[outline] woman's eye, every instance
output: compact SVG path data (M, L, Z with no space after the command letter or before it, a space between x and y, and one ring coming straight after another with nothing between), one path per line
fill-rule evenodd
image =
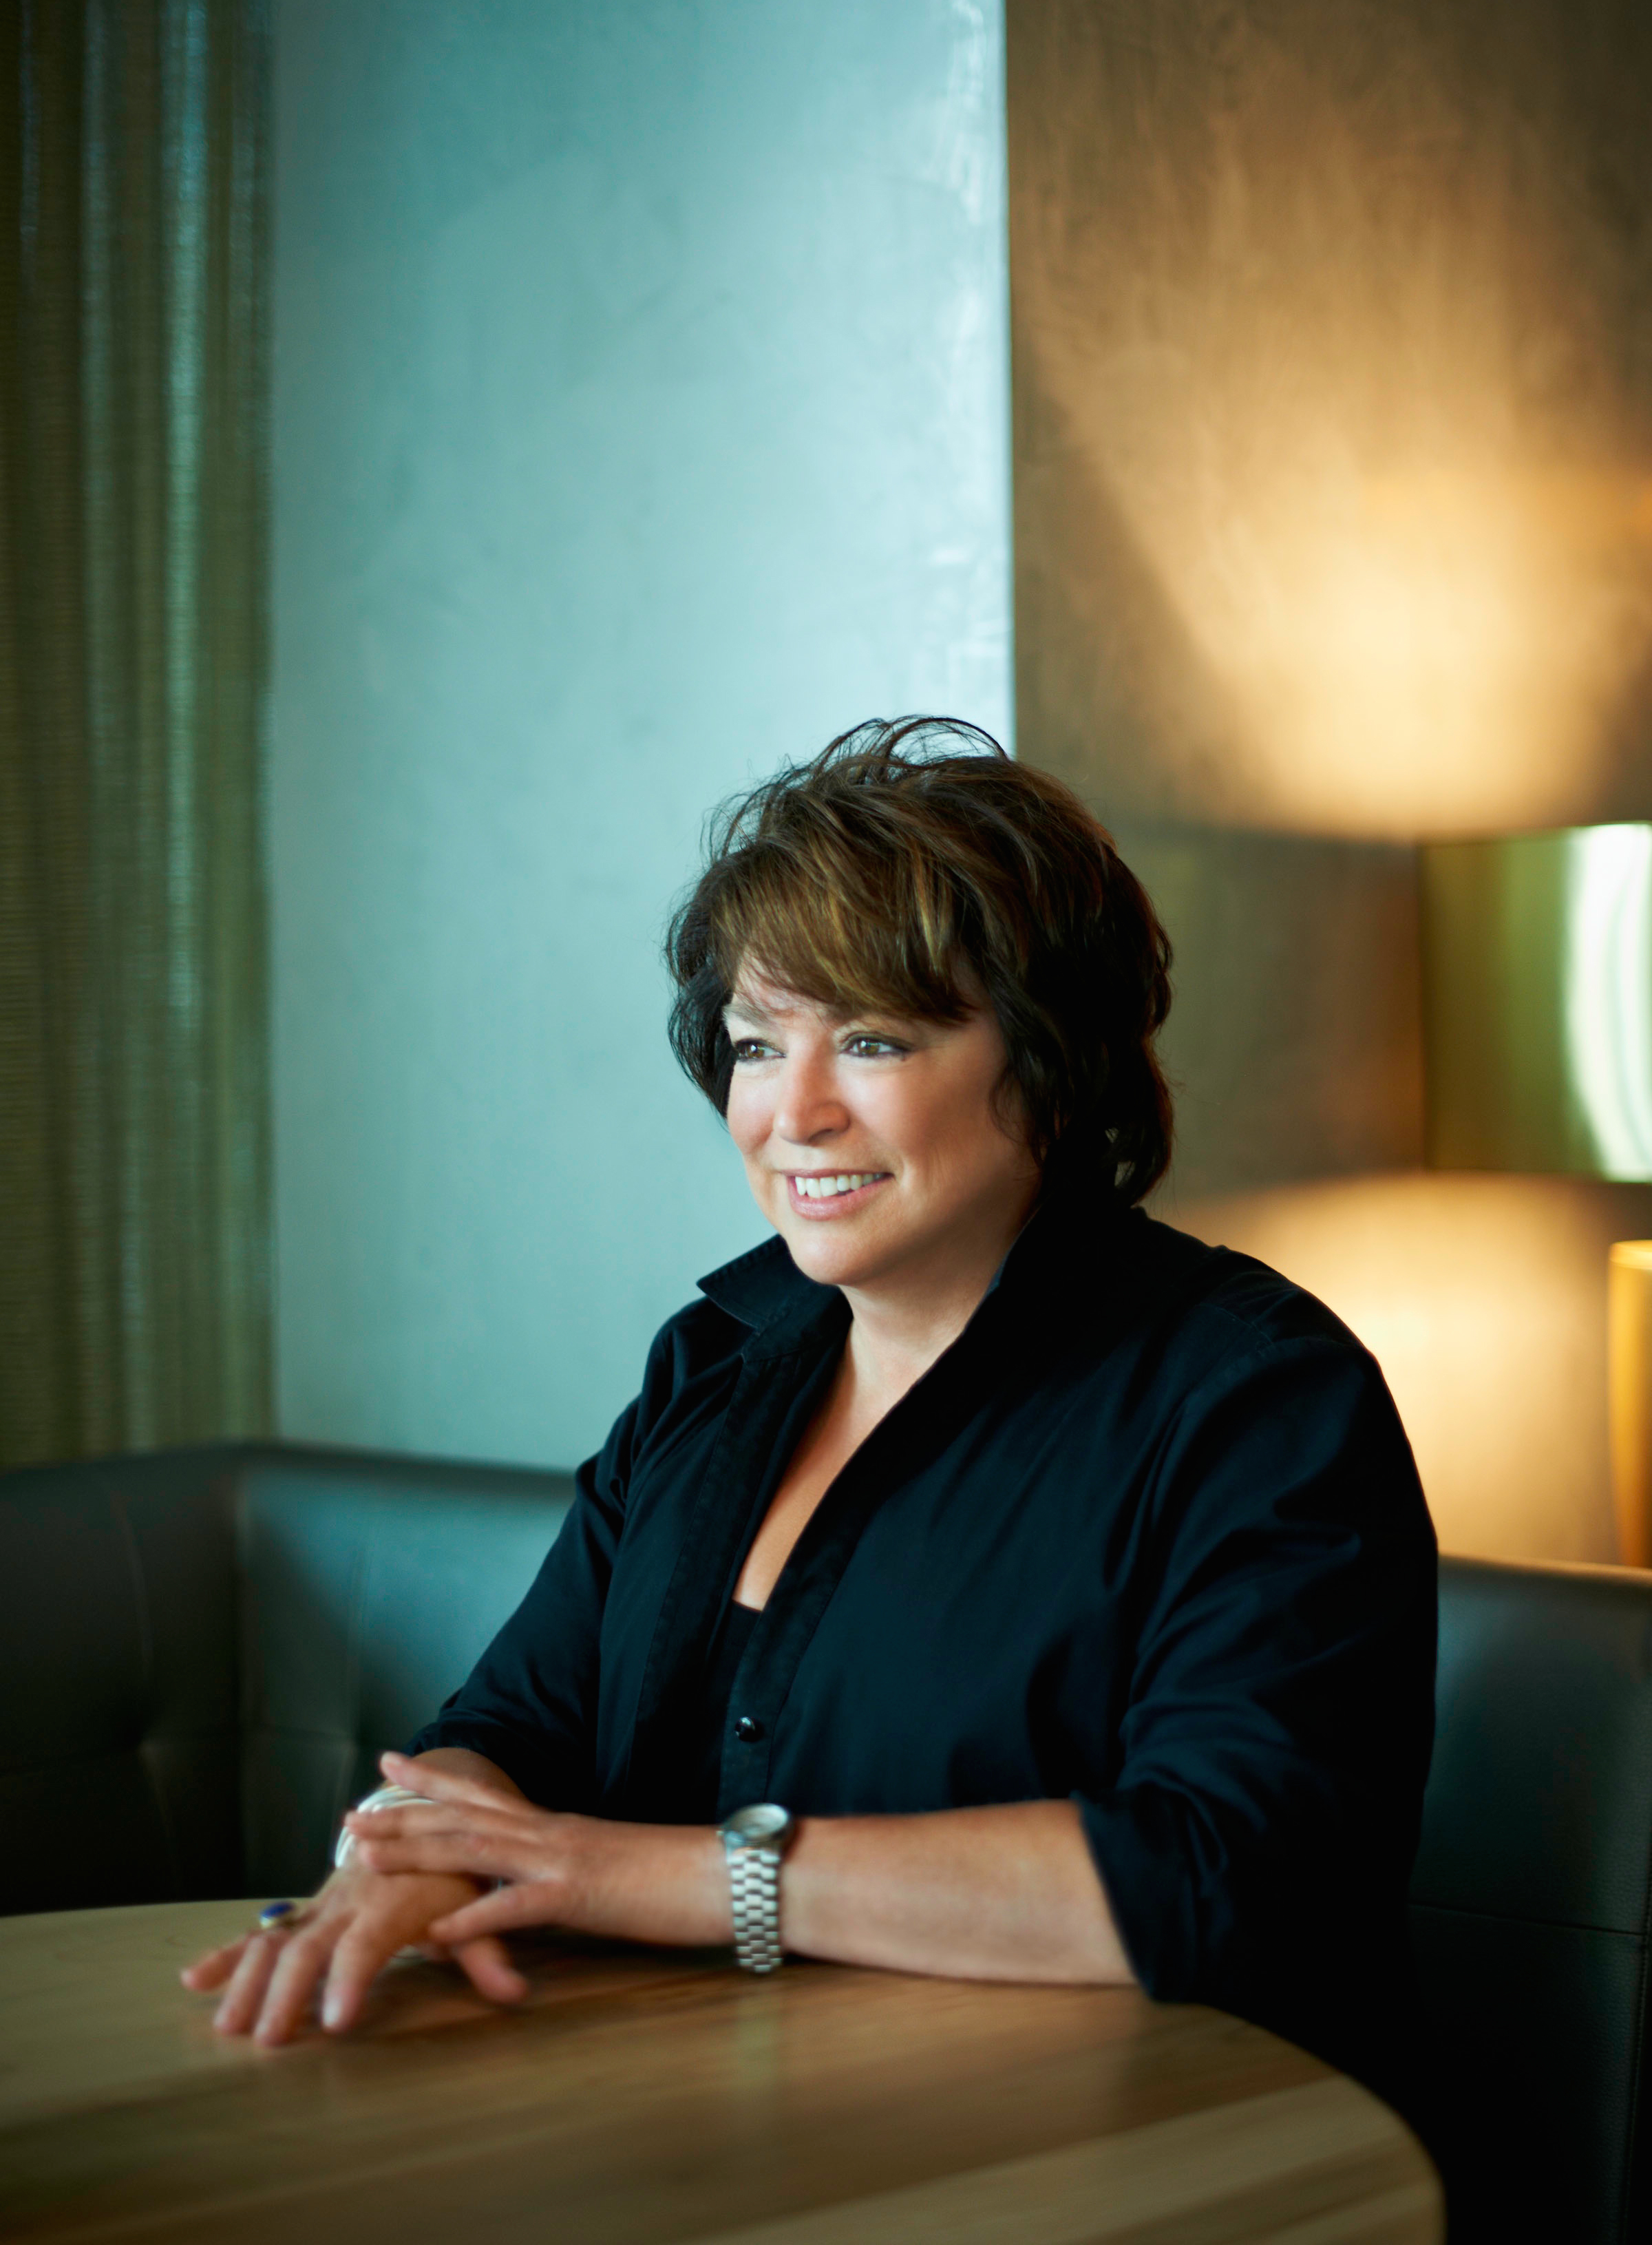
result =
M755 1038L743 1038L733 1040L733 1051L735 1062L762 1061L775 1056L775 1048L765 1041Z
M859 1034L849 1039L844 1047L845 1052L855 1057L877 1057L903 1055L908 1048L891 1038L869 1034Z

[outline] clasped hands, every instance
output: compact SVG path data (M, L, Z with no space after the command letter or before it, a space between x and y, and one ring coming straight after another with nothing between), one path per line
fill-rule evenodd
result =
M318 1994L322 2026L340 2032L353 2025L376 1973L406 1946L457 1963L481 1995L502 2004L521 2001L528 1984L510 1963L500 1934L541 1924L643 1940L714 1943L729 1938L728 1890L721 1847L710 1828L633 1825L538 1808L501 1777L493 1784L391 1753L381 1760L387 1780L421 1795L420 1802L347 1815L354 1854L302 1910L274 1930L255 1930L196 1960L181 1976L193 1991L225 1990L213 2022L220 2031L278 2045L295 2032Z

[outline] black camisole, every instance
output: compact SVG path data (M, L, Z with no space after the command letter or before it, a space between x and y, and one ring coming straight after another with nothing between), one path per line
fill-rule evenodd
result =
M699 1769L698 1812L708 1822L714 1820L717 1811L722 1745L735 1679L761 1611L730 1599L725 1607L708 1653L705 1686L698 1721L692 1728L690 1751Z

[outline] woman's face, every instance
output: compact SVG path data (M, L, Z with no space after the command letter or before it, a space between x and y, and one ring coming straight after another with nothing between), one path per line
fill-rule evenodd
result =
M984 1284L1024 1223L1038 1189L1038 1170L1020 1136L1010 1135L994 1111L992 1095L1006 1063L1002 1035L987 1006L953 1025L876 1014L845 1018L745 973L724 1015L735 1055L727 1117L758 1205L786 1241L799 1268L816 1280L851 1289L956 1287L978 1272Z

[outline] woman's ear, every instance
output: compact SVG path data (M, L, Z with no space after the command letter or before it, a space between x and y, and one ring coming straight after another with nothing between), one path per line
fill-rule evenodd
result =
M999 1130L1025 1150L1029 1176L1041 1176L1043 1167L1033 1148L1032 1125L1022 1089L1011 1064L1007 1061L992 1092L991 1105L993 1119Z

